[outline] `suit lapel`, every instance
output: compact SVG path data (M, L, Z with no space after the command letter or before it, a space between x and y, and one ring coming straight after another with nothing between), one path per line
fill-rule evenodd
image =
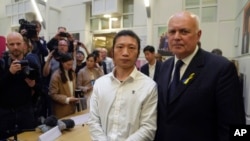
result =
M204 65L204 61L203 52L200 48L197 53L192 60L188 66L182 78L181 79L181 83L177 86L177 90L176 90L174 95L172 99L169 102L169 104L173 103L178 97L185 93L185 91L195 80L199 75Z
M166 75L159 76L161 77L165 77L160 79L167 80L165 85L164 83L160 85L164 85L162 87L163 94L164 92L163 99L165 104L167 105L168 97L168 90L171 78L171 75L174 63L174 58L172 57L170 61L170 65L166 66L171 68L172 69L167 68L165 69L166 71Z

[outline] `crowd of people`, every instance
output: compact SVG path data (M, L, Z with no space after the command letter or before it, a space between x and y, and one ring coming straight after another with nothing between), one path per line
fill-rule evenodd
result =
M192 13L184 11L173 14L169 19L166 35L168 42L168 49L172 52L173 56L163 62L161 56L155 53L155 47L148 45L142 49L147 63L138 69L135 65L141 50L140 37L131 30L121 30L114 37L111 52L112 58L107 56L108 52L106 48L96 48L90 53L85 45L72 37L65 27L59 27L56 35L47 43L44 39L39 37L41 26L39 22L33 21L36 25L37 36L27 38L25 29L21 29L20 33L14 32L7 35L7 46L8 50L0 61L0 140L4 139L29 129L34 129L40 122L41 117L45 118L51 115L61 118L75 113L80 100L75 94L76 89L81 91L84 95L86 105L81 107L89 109L90 116L88 123L91 139L107 141L120 140L135 141L157 141L168 140L181 141L185 140L200 141L229 141L230 125L245 125L245 116L243 98L241 93L238 74L234 64L221 55L215 55L202 49L200 41L202 31L199 26L198 17ZM86 51L78 50L81 48Z
M39 36L41 29L41 24L37 21L30 21L36 26L34 35L29 29L20 28L19 32L11 32L6 37L7 42L6 45L8 49L0 60L0 85L1 83L0 92L1 103L0 106L0 140L4 139L24 131L35 129L35 127L42 123L43 119L53 115L57 118L61 118L76 112L76 105L79 104L80 99L84 101L86 105L89 105L89 101L94 81L101 76L111 71L114 67L112 59L107 56L107 50L104 48L95 49L93 52L89 52L86 46L81 42L73 38L71 34L67 32L66 27L59 27L55 36L47 42ZM75 96L75 89L81 89L84 95L80 98ZM89 107L85 106L82 110ZM85 62L85 53L87 57Z

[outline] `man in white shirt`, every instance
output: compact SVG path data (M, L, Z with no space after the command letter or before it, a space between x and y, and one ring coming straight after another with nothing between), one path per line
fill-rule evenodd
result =
M137 70L135 64L140 52L140 39L132 30L122 30L114 37L112 50L114 55L114 62L116 65L112 72L96 80L94 86L92 96L90 102L90 118L88 124L92 140L113 141L117 140L122 141L124 140L129 141L152 141L154 138L156 129L157 107L157 100L158 100L156 83L154 81Z
M160 70L161 62L156 60L155 55L155 50L153 46L147 45L143 50L145 57L148 62L149 63L144 64L141 68L141 72L153 79L155 81L157 81L159 72Z

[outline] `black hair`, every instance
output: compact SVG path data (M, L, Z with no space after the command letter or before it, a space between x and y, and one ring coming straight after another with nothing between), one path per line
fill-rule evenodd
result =
M155 48L153 46L147 45L143 50L143 52L150 51L148 52L155 53Z
M99 57L100 53L100 51L99 50L95 50L91 53L97 57Z
M115 36L113 40L113 42L112 49L114 54L114 47L116 43L117 39L118 38L122 36L129 36L135 39L136 39L138 46L138 54L137 58L139 56L140 52L140 48L141 44L140 43L140 39L136 33L131 30L122 30L118 32Z
M97 56L93 54L89 54L86 59L87 60L92 57L93 57L95 62L97 61Z
M36 20L34 20L30 22L36 25L36 26L39 25L41 29L42 27L42 26L40 22Z
M73 57L71 53L62 53L61 55L60 53L59 64L60 62L59 68L61 71L60 75L61 77L62 82L65 83L67 82L67 78L65 74L65 71L63 67L62 63L72 60L73 60ZM68 75L71 82L73 79L73 73L74 73L73 69L72 69L68 71Z
M220 49L216 48L217 49L213 49L211 52L211 53L222 56L222 51Z

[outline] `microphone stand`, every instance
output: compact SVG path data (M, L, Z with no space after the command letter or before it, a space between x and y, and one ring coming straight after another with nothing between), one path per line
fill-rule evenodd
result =
M18 141L18 134L19 132L18 133L19 129L17 121L18 119L17 111L16 110L12 110L15 112L15 125L14 130L10 130L10 133L13 133L14 135L13 134L14 140L10 140L13 141ZM19 130L23 132L30 131L35 131L35 129L21 129L23 130Z

